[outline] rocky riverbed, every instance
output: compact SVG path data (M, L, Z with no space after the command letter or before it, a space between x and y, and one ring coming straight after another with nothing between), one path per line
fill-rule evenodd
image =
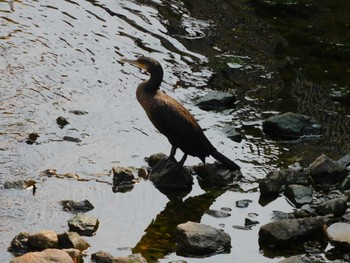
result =
M42 0L38 1L0 1L0 176L0 262L26 262L53 257L60 262L244 262L349 262L349 155L350 151L349 64L349 6L347 1L281 1L277 0L151 1L64 1ZM195 158L188 158L185 166L176 176L168 170L153 172L152 167L170 151L170 145L150 124L135 97L135 88L147 75L119 61L123 58L134 58L142 54L154 57L162 63L165 73L162 89L190 109L215 147L240 165L241 171L229 171L209 158L204 166Z

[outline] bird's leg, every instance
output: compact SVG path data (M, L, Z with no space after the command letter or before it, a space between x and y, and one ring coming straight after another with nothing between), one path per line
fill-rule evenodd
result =
M171 169L176 172L178 172L183 166L187 158L187 154L185 153L179 162L175 163L173 167Z
M177 163L176 158L175 160L175 156L174 158L177 148L174 146L172 146L169 157L166 158L161 161L157 164L153 170L154 171L159 171L166 167L170 166L173 162Z

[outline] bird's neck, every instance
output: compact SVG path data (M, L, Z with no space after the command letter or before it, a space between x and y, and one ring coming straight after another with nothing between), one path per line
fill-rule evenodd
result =
M150 73L150 79L142 83L140 86L142 86L142 91L148 93L152 93L157 91L160 87L160 85L163 79L163 71L161 68L161 70L155 73Z

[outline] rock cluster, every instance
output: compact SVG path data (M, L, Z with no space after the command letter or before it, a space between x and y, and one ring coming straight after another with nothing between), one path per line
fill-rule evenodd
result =
M266 175L266 177L259 182L259 186L262 199L271 199L283 194L297 209L291 214L280 216L274 221L262 226L259 231L259 244L264 249L278 248L287 249L304 249L305 242L315 241L321 244L329 242L333 244L336 248L341 250L350 251L350 216L348 209L348 205L350 185L348 183L350 159L348 155L336 162L327 156L322 154L308 167L304 168L296 165L283 170L273 171ZM287 259L280 262L304 262L298 261L301 256Z

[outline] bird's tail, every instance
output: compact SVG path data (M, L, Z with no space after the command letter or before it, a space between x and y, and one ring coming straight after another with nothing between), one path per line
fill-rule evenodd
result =
M232 171L235 170L240 170L240 167L234 162L228 158L224 155L219 152L214 148L214 150L210 153L214 158L220 162L228 169Z

